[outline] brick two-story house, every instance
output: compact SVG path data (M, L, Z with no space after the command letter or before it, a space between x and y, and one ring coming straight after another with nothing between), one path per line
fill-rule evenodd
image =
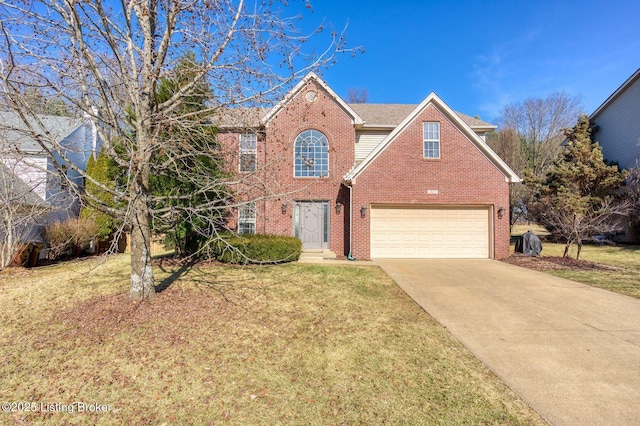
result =
M502 258L509 254L509 184L519 182L519 178L485 143L484 134L496 128L479 120L453 111L433 92L419 105L348 104L315 74L310 73L272 109L252 111L259 119L252 127L240 130L238 125L221 126L220 140L237 154L231 161L241 181L236 197L240 204L230 226L241 232L295 235L302 240L305 249L329 250L341 256L363 259L390 257L423 258Z

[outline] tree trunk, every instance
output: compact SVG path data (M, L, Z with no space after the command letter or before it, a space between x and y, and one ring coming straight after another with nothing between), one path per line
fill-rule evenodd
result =
M581 253L582 245L582 241L580 240L578 240L577 245L577 251L576 260L580 260L579 259Z
M153 109L156 78L154 74L154 62L156 57L155 42L155 27L157 15L158 2L134 2L134 7L144 39L144 46L141 52L142 64L140 83L140 96L135 107L136 120L135 125L135 157L133 163L132 204L133 214L131 250L131 286L129 296L131 300L149 300L155 297L155 290L150 249L151 236L150 223L150 212L148 204L148 194L152 145L153 139L152 135L155 124Z
M130 300L152 300L155 296L154 276L151 263L149 213L146 199L147 197L145 186L136 185L136 196L133 202L134 217L131 235L131 285L129 295Z
M14 246L14 237L13 233L15 232L12 214L9 211L6 216L6 220L4 221L5 227L5 234L4 238L2 242L2 254L0 264L0 269L9 266L12 262L15 249Z

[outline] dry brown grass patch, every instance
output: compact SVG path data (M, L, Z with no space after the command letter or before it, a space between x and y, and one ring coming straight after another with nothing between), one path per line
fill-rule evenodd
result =
M53 402L90 401L111 404L112 410L105 414L0 413L0 424L231 424L543 424L538 416L407 296L377 267L294 265L249 268L193 265L163 261L156 264L157 278L166 289L151 302L131 303L127 301L127 258L118 257L102 265L68 264L28 272L30 276L0 283L0 319L6 326L0 329L0 401L36 401Z

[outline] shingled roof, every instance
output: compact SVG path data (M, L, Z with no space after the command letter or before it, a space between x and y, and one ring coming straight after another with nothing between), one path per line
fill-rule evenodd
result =
M364 127L384 127L393 128L400 124L418 105L416 104L374 104L367 103L363 104L348 104L365 122ZM221 128L242 128L259 127L262 119L271 110L268 108L239 108L230 110L221 110L217 111L209 117L209 122L217 125ZM497 126L459 112L455 112L464 122L477 132L491 131L497 128Z
M364 103L362 104L349 104L365 121L365 126L396 127L419 105L415 104L376 104ZM473 129L479 131L490 131L496 129L497 126L487 123L481 120L459 112L455 112L463 121Z
M18 115L12 112L1 111L0 114L0 138L4 142L24 153L38 153L42 151L41 145L33 138L26 125ZM42 129L35 120L31 118L31 122L36 131L43 133L45 144L48 138L53 138L58 141L60 141L65 138L88 120L84 118L64 117L60 116L40 115L38 117L45 129Z
M0 161L0 199L8 203L18 203L27 206L38 206L47 207L51 205L36 194L34 189L30 188L25 182L14 174L13 172Z

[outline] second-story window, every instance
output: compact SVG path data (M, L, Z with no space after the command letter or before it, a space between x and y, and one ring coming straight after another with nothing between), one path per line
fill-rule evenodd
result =
M308 130L301 132L296 139L294 145L294 177L327 177L329 172L329 145L326 136L322 133L316 130Z
M257 134L241 134L240 137L240 172L252 172L256 170L257 156Z
M423 145L423 157L429 159L440 159L440 122L424 122L423 125Z

